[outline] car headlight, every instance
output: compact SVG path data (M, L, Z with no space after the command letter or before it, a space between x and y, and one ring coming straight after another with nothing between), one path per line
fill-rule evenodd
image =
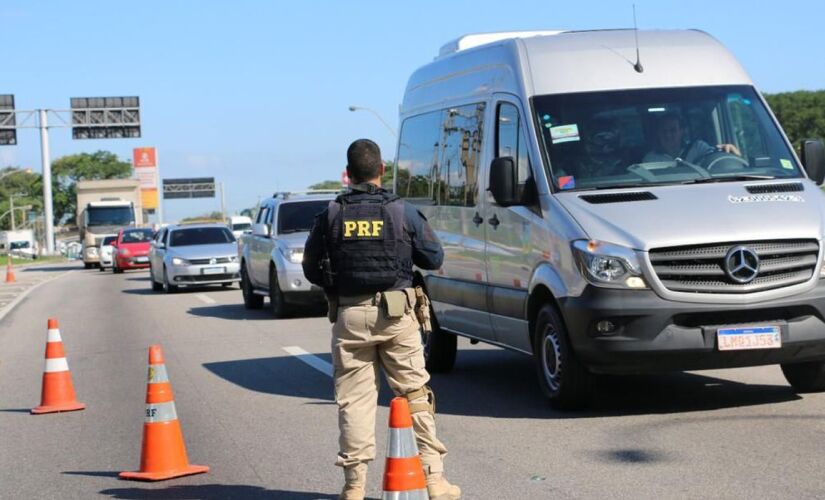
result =
M642 275L636 252L628 248L593 240L578 240L573 243L573 248L582 273L591 284L604 287L638 289L649 288Z
M172 260L172 264L176 266L181 266L189 264L190 263L186 260L179 257L173 257Z
M98 251L96 247L89 247L88 250L88 254L91 255L97 255Z
M236 255L231 255L233 256L229 256L229 262L234 263L238 261L238 256Z
M128 256L130 255L130 251L128 249L124 248L118 250L118 254L124 256Z
M303 248L291 248L283 249L282 247L281 251L284 256L291 262L297 264L302 263L303 260L304 250Z

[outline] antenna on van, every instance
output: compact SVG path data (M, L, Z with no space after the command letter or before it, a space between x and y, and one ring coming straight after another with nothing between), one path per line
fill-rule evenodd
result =
M638 73L643 73L644 69L641 63L640 58L639 46L638 37L638 29L636 17L636 11L635 4L633 4L633 11L634 29L636 49L636 61L633 66L634 70Z

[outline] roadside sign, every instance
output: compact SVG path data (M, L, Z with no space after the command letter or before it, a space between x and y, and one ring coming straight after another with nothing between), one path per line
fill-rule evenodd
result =
M135 172L140 184L140 189L142 204L143 208L147 210L157 209L159 204L158 191L158 172L156 148L152 147L133 148L133 164Z
M214 177L204 177L202 178L189 178L163 179L163 199L169 199L202 198L215 198L215 184Z

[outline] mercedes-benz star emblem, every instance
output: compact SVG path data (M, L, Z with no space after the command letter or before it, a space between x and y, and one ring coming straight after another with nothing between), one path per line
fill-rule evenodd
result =
M744 246L737 246L729 250L725 258L724 268L728 276L737 283L742 284L747 284L754 280L757 276L759 271L760 263L758 255L752 250Z

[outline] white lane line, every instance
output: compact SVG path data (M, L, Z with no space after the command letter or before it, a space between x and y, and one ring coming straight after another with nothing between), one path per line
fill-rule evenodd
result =
M283 347L284 351L319 371L330 377L333 377L333 366L326 361L296 346Z
M218 303L215 300L208 296L204 294L196 294L195 297L199 299L201 301L207 304L214 304Z

